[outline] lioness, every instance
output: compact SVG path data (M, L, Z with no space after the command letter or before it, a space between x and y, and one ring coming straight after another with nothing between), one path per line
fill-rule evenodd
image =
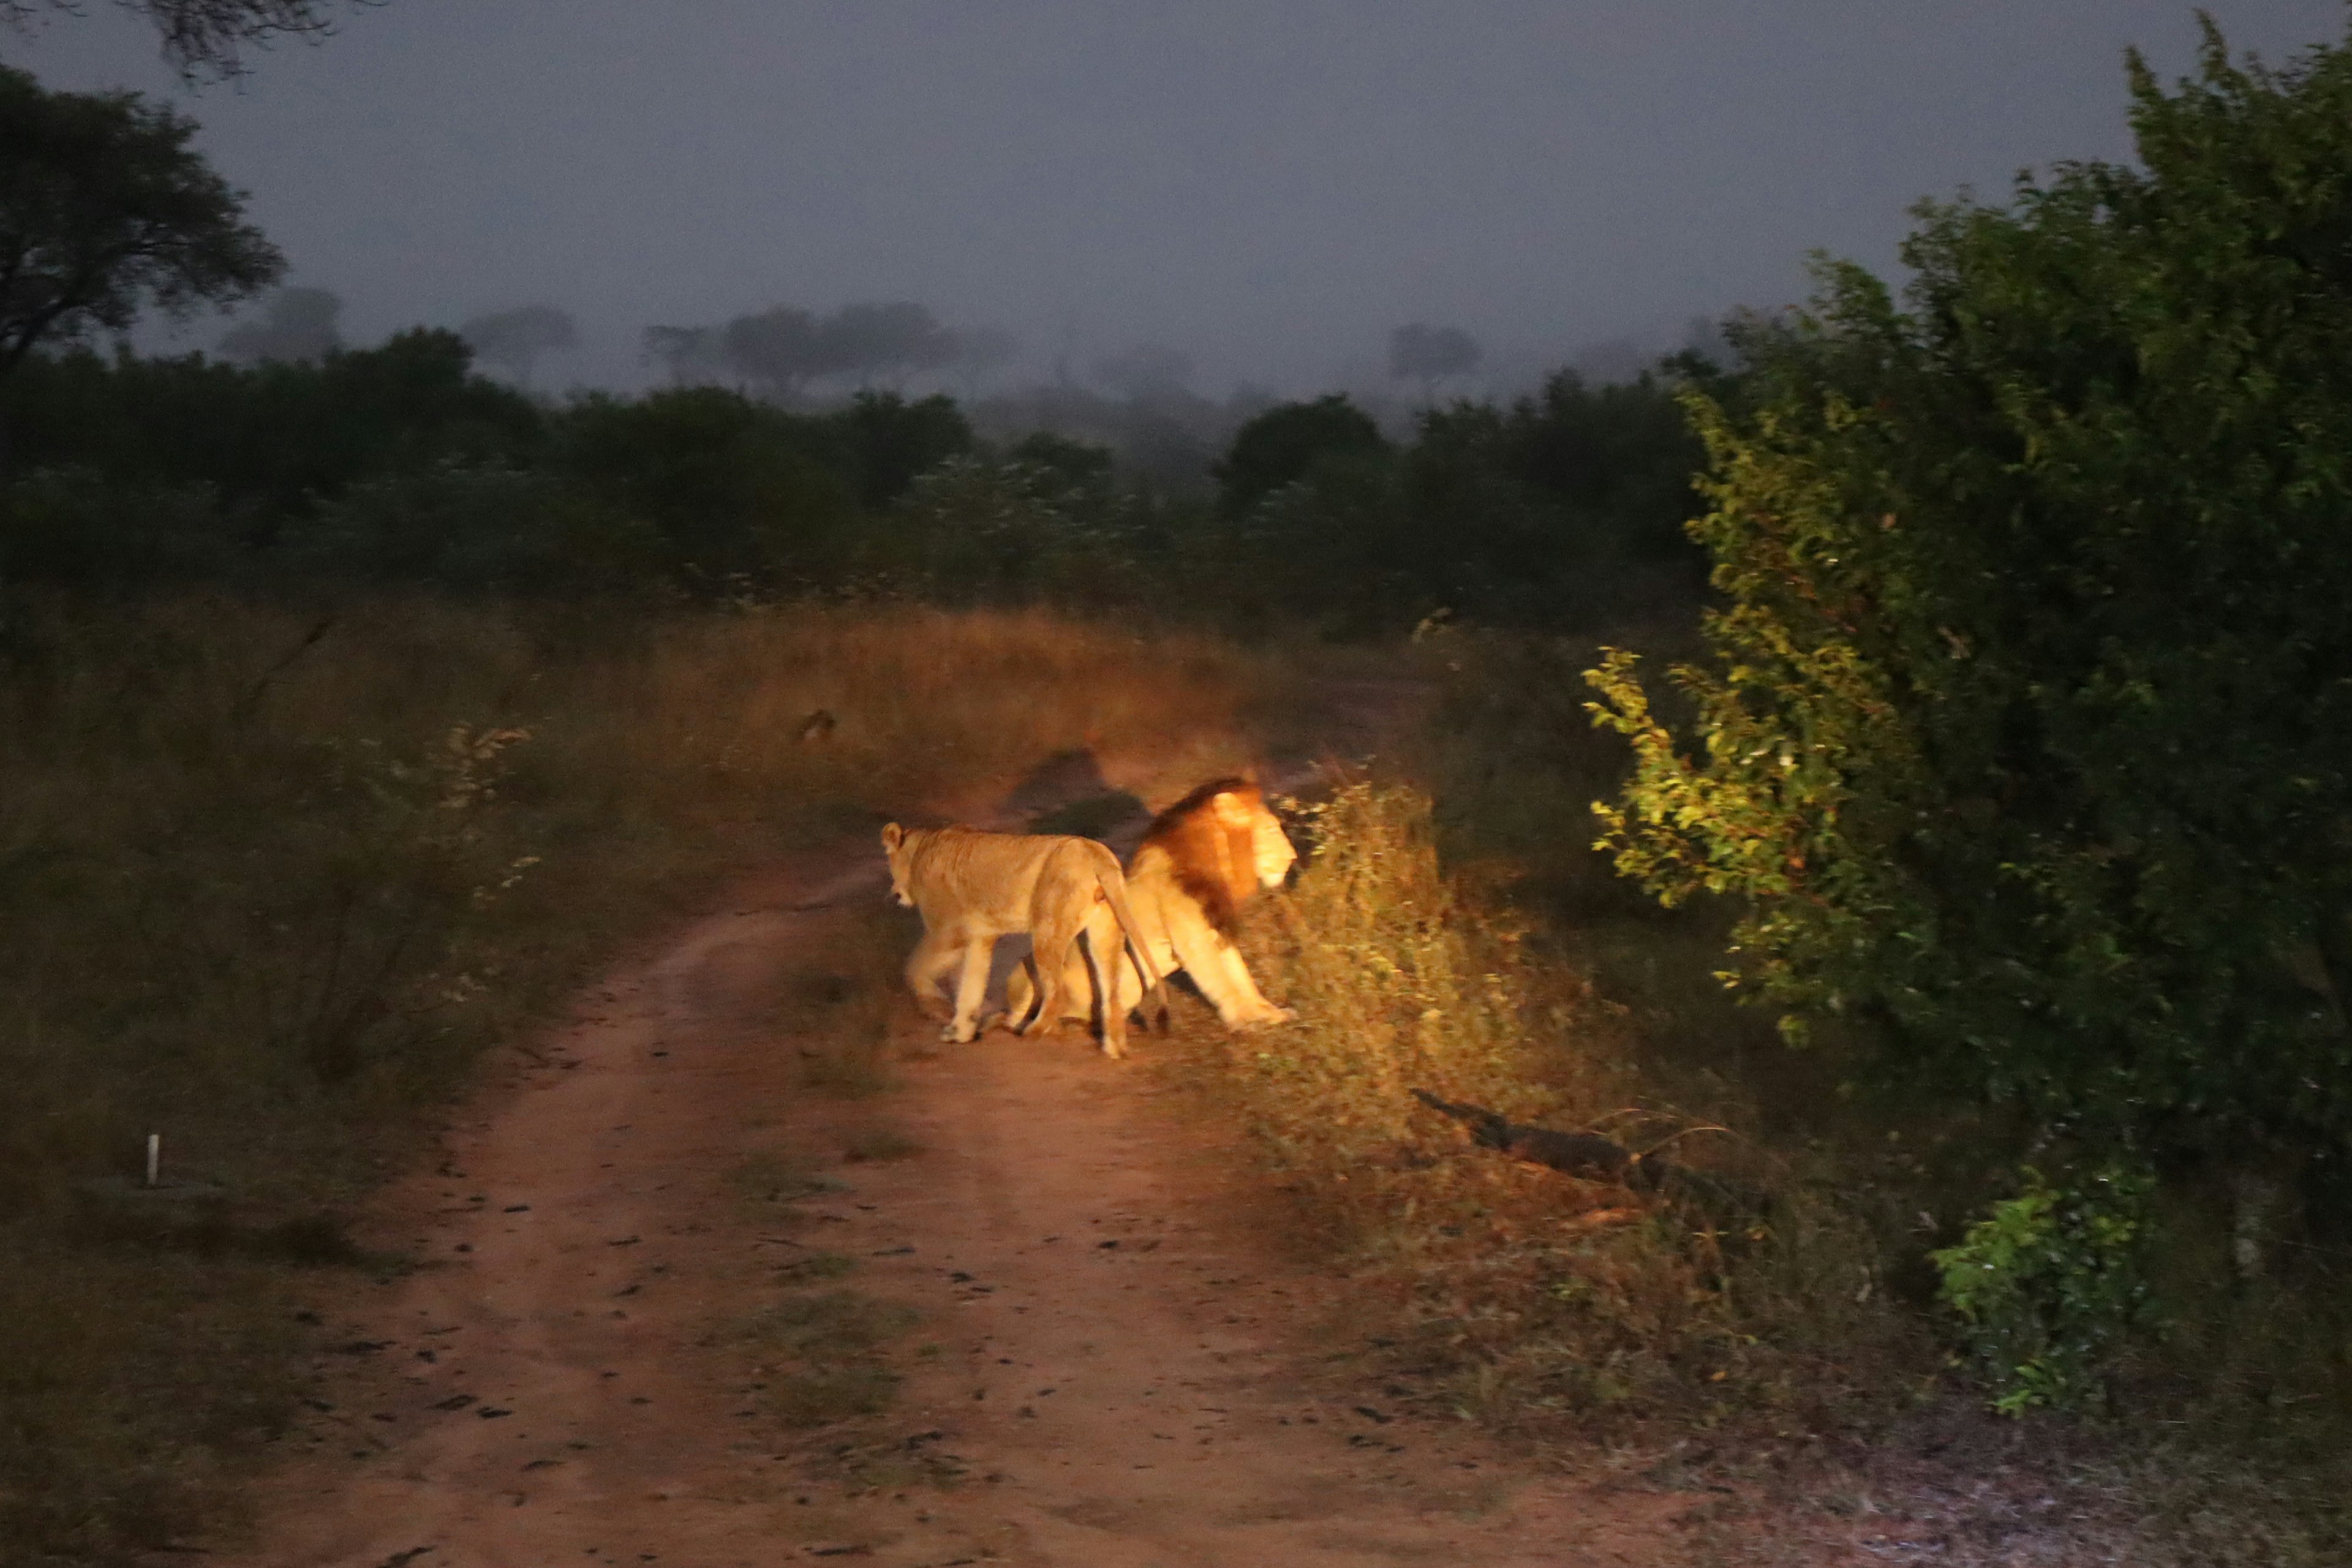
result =
M1115 976L1127 972L1122 958L1129 942L1153 990L1161 979L1147 956L1116 856L1099 843L1077 837L990 833L960 826L908 829L891 822L881 833L898 902L919 910L927 928L904 973L919 1003L929 1005L947 970L961 962L955 1009L940 1037L957 1044L973 1039L996 937L1027 931L1053 982L1029 1030L1050 1034L1066 1012L1061 977L1076 973L1079 991L1102 1004L1102 1050L1114 1058L1124 1056L1128 1007L1115 1004ZM1076 952L1080 934L1087 937L1083 962Z
M1229 1028L1239 1029L1289 1020L1295 1014L1270 1002L1260 993L1232 938L1240 907L1263 888L1279 887L1298 856L1255 783L1231 776L1203 784L1156 816L1128 866L1128 894L1157 977L1183 969ZM1142 973L1122 963L1116 1007L1122 1015L1140 1002L1146 988ZM1018 971L1008 979L1008 1003L1016 1016L1023 1011L1032 988L1028 974ZM1078 970L1066 963L1062 985L1066 1013Z

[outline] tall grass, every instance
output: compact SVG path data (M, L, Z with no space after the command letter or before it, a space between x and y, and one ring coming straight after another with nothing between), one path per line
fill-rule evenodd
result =
M1266 690L1260 668L1209 640L1155 637L1041 614L807 608L667 616L381 599L313 614L211 597L139 605L19 599L0 604L0 1557L104 1563L167 1543L216 1468L279 1420L299 1268L352 1257L332 1217L397 1157L421 1110L447 1097L485 1047L513 1037L626 937L734 868L935 802L971 804L1051 752L1143 749L1166 727L1234 727ZM163 1134L164 1173L199 1201L164 1205L130 1191L147 1132ZM824 737L803 738L819 709L836 721Z
M1314 813L1315 856L1290 895L1266 900L1249 931L1253 961L1301 1018L1296 1025L1197 1047L1222 1071L1212 1075L1368 1293L1383 1300L1393 1371L1419 1377L1423 1404L1533 1435L1624 1433L1663 1416L1712 1426L1747 1416L1776 1424L1807 1389L1802 1360L1835 1338L1854 1343L1853 1284L1844 1282L1825 1314L1805 1276L1826 1267L1868 1266L1866 1238L1774 1161L1727 1129L1700 1125L1645 1089L1625 1010L1607 1002L1580 970L1545 951L1492 889L1441 868L1429 797L1410 785L1348 786ZM1496 1110L1514 1121L1600 1132L1635 1152L1667 1151L1694 1180L1664 1194L1517 1162L1413 1099L1413 1089Z
M1726 910L1650 905L1593 850L1590 800L1614 792L1625 763L1617 742L1586 724L1580 679L1593 650L1573 641L1445 634L1422 651L1447 672L1445 696L1409 769L1433 800L1392 791L1346 802L1287 910L1261 918L1252 958L1278 971L1267 986L1315 1021L1235 1080L1270 1152L1415 1331L1401 1349L1456 1399L1530 1433L1647 1431L1724 1455L1773 1453L1769 1467L1733 1468L1826 1528L1758 1531L1734 1521L1707 1543L1727 1562L1822 1561L1843 1515L1907 1505L1944 1512L1953 1485L1981 1494L1955 1529L1999 1534L2038 1508L2073 1520L2063 1529L2033 1524L2042 1545L2154 1563L2336 1561L2347 1536L2347 1345L2341 1254L2308 1247L2257 1281L2231 1278L2229 1195L2178 1178L2161 1199L2165 1241L2154 1282L2159 1328L2116 1368L2114 1412L2103 1422L1997 1421L1948 1363L1927 1250L1950 1240L2024 1152L2015 1126L1986 1108L1845 1090L1847 1038L1792 1051L1763 1010L1733 1006L1713 973L1726 965ZM1737 1131L1682 1139L1675 1156L1710 1160L1763 1201L1752 1226L1661 1206L1606 1232L1615 1272L1587 1273L1468 1178L1549 1194L1538 1216L1557 1229L1596 1195L1543 1172L1500 1173L1501 1155L1431 1145L1391 1083L1454 1070L1517 1117L1619 1132L1612 1108L1642 1107L1660 1130L1694 1117ZM1406 1013L1427 952L1470 954L1482 947L1522 966L1489 965L1516 1002L1448 1038L1458 1001L1420 1028ZM1541 1016L1578 984L1564 1029ZM1780 1434L1822 1437L1827 1448L1774 1445ZM1303 1139L1292 1126L1318 1121L1345 1130ZM1673 647L1670 628L1633 642Z

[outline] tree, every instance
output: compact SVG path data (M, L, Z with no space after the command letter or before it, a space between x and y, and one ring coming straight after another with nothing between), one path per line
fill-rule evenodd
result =
M342 347L338 325L342 303L337 295L323 289L290 288L278 291L269 299L261 320L240 324L223 336L218 346L221 356L238 363L316 362Z
M100 331L122 331L148 307L175 318L251 296L281 276L284 259L256 227L243 221L243 195L227 185L189 145L196 122L129 91L89 94L46 91L25 72L0 67L0 375L45 342L70 342Z
M511 371L519 383L528 385L540 355L567 350L578 344L576 323L570 313L553 306L531 305L475 316L458 328L458 334L471 346L479 361Z
M895 383L908 374L941 368L954 363L958 347L955 334L944 328L926 307L910 301L849 303L825 319L819 331L828 374L856 374L862 383L877 379Z
M1393 329L1388 341L1391 376L1421 382L1424 405L1433 401L1436 382L1474 370L1483 356L1478 342L1463 329L1414 322Z
M734 318L720 331L720 345L726 362L732 370L781 402L795 401L808 380L835 371L836 357L818 320L807 310L779 305L765 312Z
M1391 447L1373 421L1343 395L1335 394L1312 401L1281 405L1246 422L1236 433L1225 457L1213 468L1223 509L1234 515L1244 511L1271 492L1308 477L1319 465L1387 458Z
M675 385L683 386L704 381L728 368L729 360L722 328L656 325L646 327L642 333L643 359L664 365Z
M316 37L331 30L332 25L316 0L115 0L120 8L143 14L158 29L165 59L185 78L237 76L245 69L241 51L246 45L267 46L280 36ZM43 14L79 14L80 0L0 0L0 20L22 31ZM373 4L375 0L353 0L353 4Z
M2084 163L2019 184L2013 205L1926 205L1903 255L1915 275L1903 304L1857 266L1824 263L1810 310L1737 329L1740 384L1689 399L1712 456L1702 540L1725 604L1705 622L1714 658L1672 671L1696 720L1679 731L1657 715L1631 655L1614 651L1595 673L1597 719L1633 740L1633 782L1601 814L1620 866L1670 902L1706 889L1741 896L1739 986L1791 1008L1795 1033L1832 1014L1866 1020L1881 1075L2018 1108L2033 1126L2143 1159L2195 1158L2343 1183L2352 1107L2352 49L2323 47L2284 70L2234 65L2209 23L2199 77L2166 92L2136 55L2128 62L2139 168Z
M853 478L860 500L877 509L898 500L918 477L971 449L976 441L970 423L949 397L938 395L909 402L894 393L860 392L844 407L824 416L840 455L839 468Z

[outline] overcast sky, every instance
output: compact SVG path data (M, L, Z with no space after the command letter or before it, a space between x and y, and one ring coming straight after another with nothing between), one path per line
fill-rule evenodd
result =
M1613 337L1669 344L1687 316L1799 299L1804 253L1819 247L1891 272L1911 202L1970 185L1998 195L2020 166L2127 155L2122 50L2137 43L2168 78L2189 68L2197 32L2187 0L401 0L348 12L335 37L267 52L242 84L184 92L158 61L152 31L100 1L25 35L0 30L0 57L58 87L171 92L205 125L201 144L292 261L291 280L341 293L352 341L516 304L549 301L576 312L586 341L541 379L635 385L645 324L708 322L771 305L913 298L954 325L1009 328L1026 346L1025 374L1157 341L1192 353L1211 393L1242 379L1296 393L1378 373L1388 329L1412 319L1468 327L1507 377ZM2205 0L2234 44L2276 60L2347 30L2342 0ZM223 323L204 320L183 341L209 347Z

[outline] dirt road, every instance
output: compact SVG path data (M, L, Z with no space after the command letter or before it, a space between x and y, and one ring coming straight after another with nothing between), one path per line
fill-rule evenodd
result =
M1588 1492L1514 1464L1459 1425L1399 1416L1378 1388L1339 1382L1311 1338L1332 1286L1284 1247L1280 1202L1249 1185L1240 1160L1173 1107L1148 1068L1106 1062L1079 1037L947 1047L871 969L880 856L853 844L771 873L582 1000L575 1018L521 1054L509 1081L488 1084L445 1137L445 1159L390 1189L366 1238L426 1262L321 1305L320 1393L242 1541L212 1542L216 1563L478 1568L572 1563L739 1565L841 1557L899 1564L1239 1565L1645 1563L1672 1561L1671 1500ZM812 1426L792 1423L878 1398L898 1379L886 1408ZM887 1037L861 1057L833 1037L861 1030ZM811 1388L806 1369L832 1356L841 1375ZM857 1078L879 1063L894 1082L874 1093Z

